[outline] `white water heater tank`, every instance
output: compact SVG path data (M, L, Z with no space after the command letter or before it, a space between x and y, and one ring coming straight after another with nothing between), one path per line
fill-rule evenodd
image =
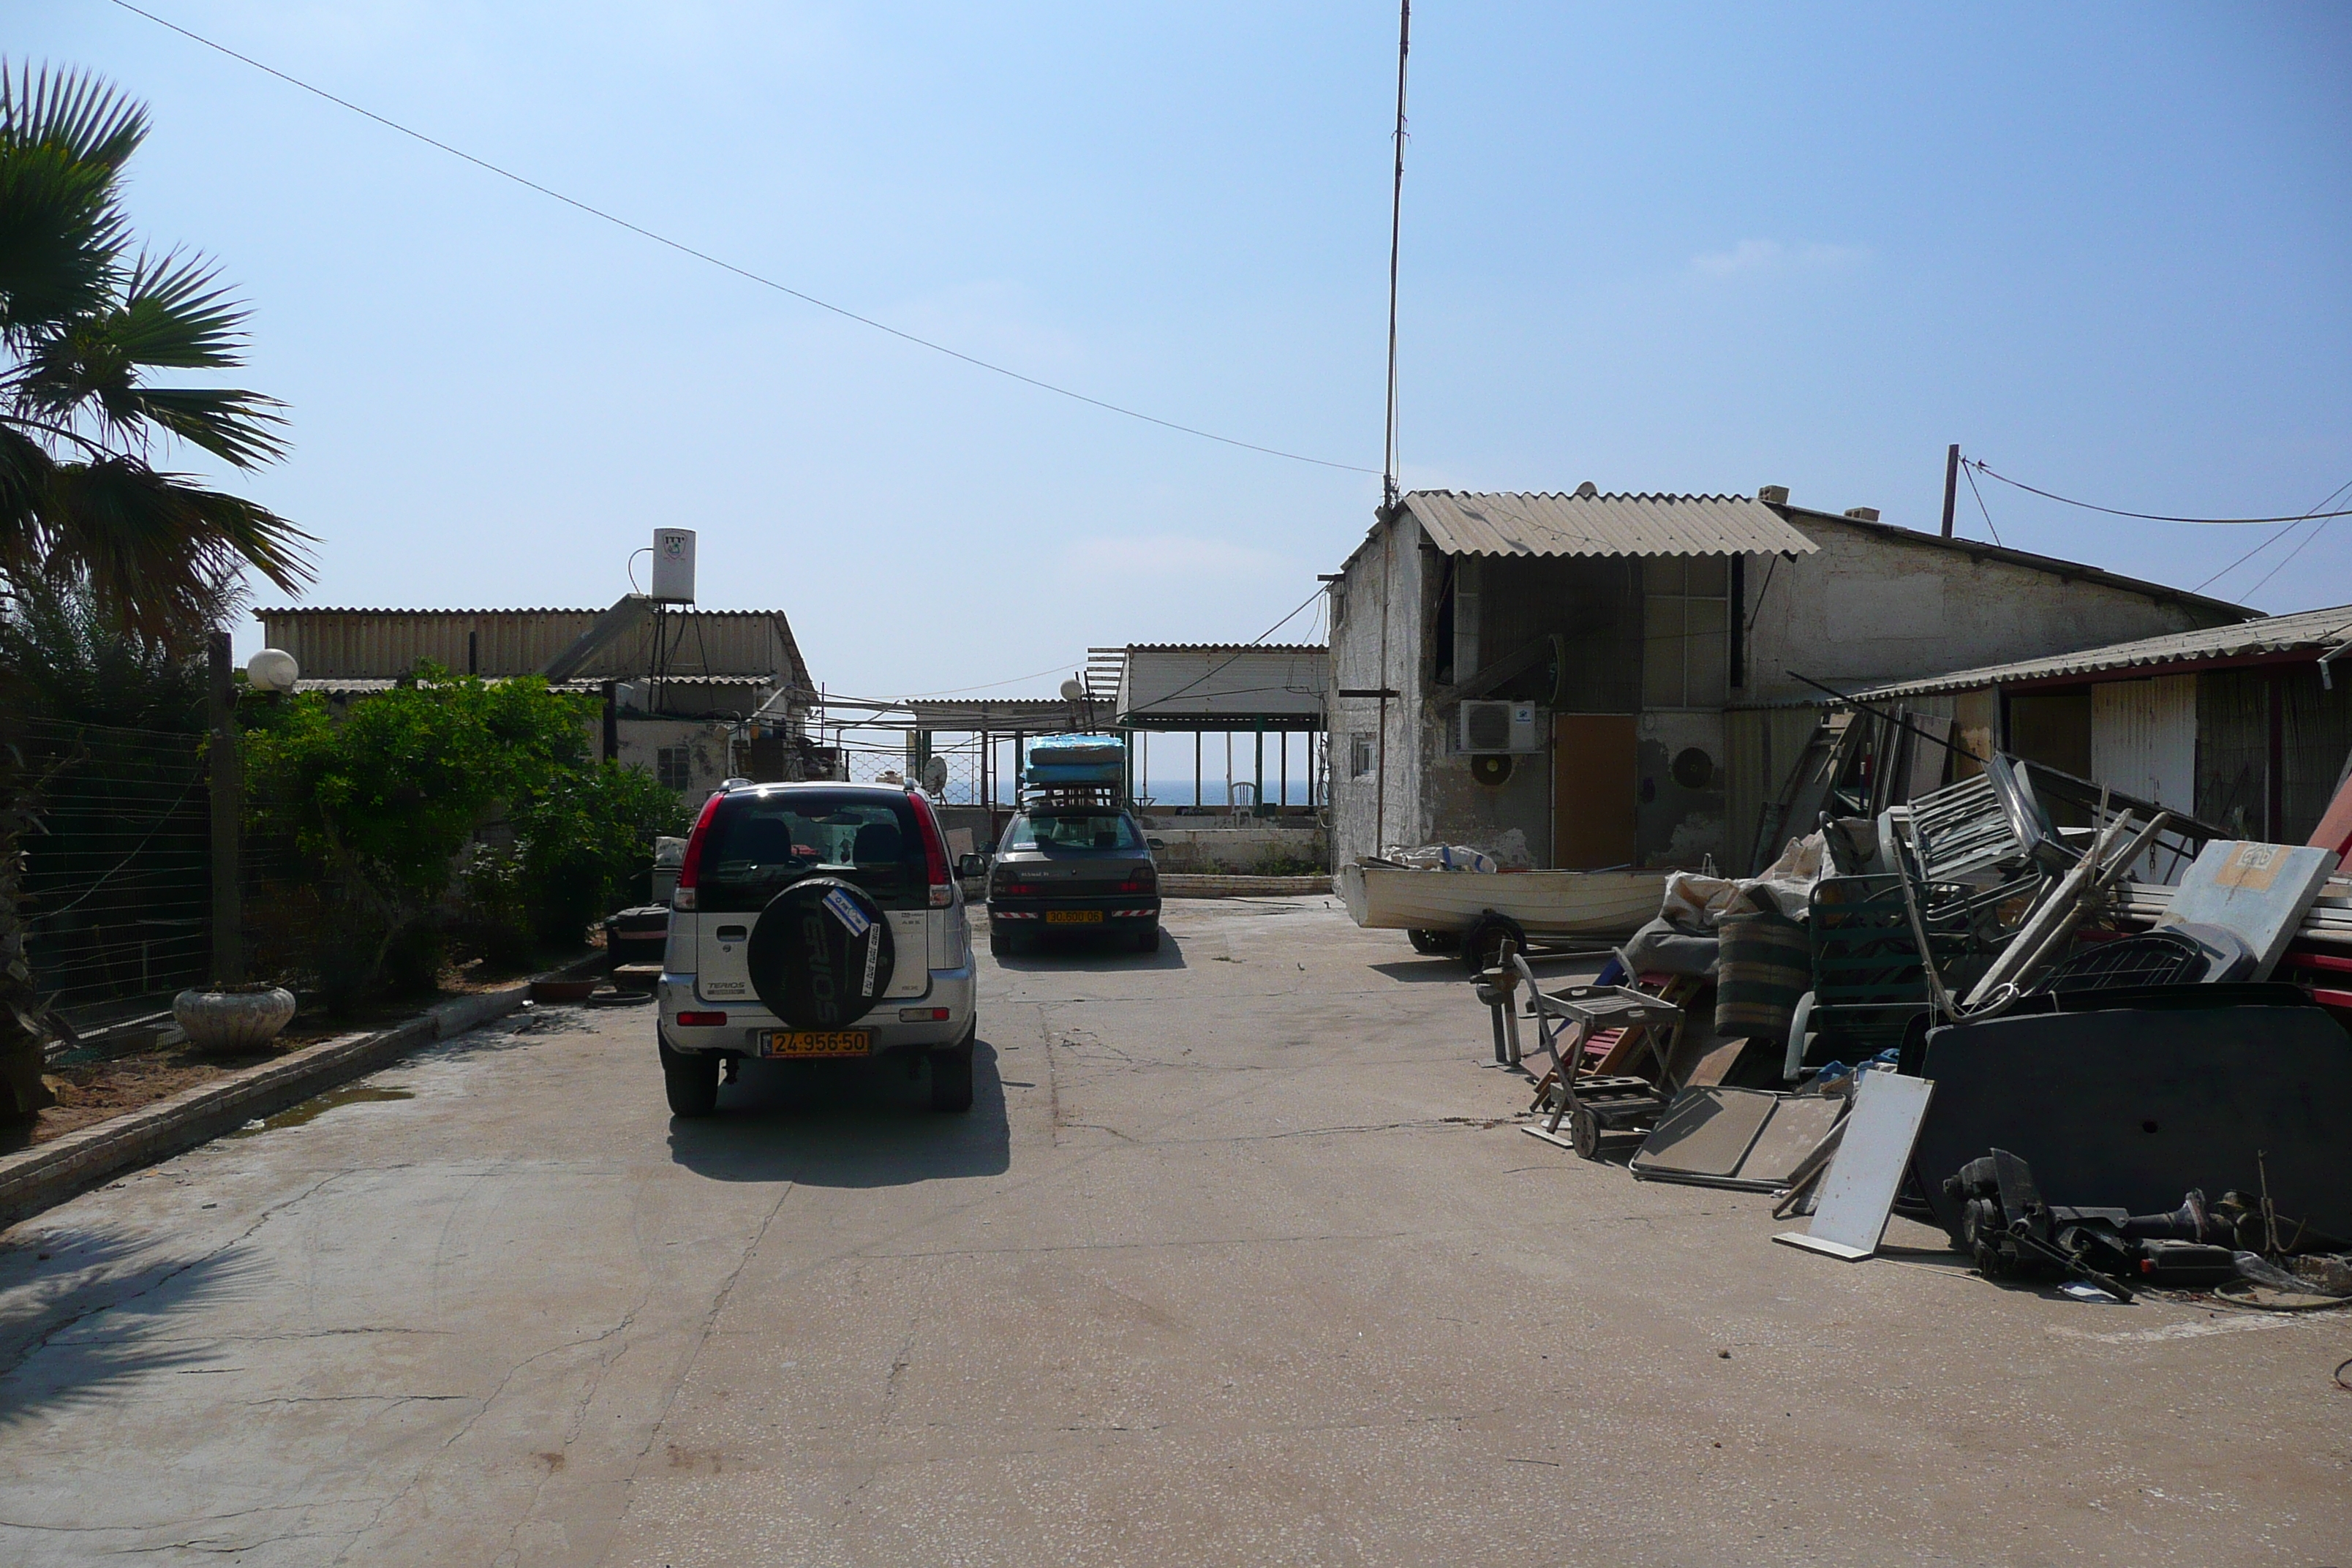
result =
M680 528L659 528L655 531L652 555L650 598L656 602L689 604L695 602L695 531Z

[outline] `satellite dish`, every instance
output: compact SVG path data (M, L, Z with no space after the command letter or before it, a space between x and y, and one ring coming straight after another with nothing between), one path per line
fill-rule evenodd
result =
M949 779L949 767L945 757L934 756L925 764L922 773L922 783L927 793L936 797L944 795Z
M1064 681L1060 688L1060 694L1065 700L1076 701L1084 700L1087 694L1087 689L1082 681L1074 677Z
M246 666L249 684L257 689L276 692L292 691L299 675L299 664L293 656L282 650L265 647L251 657Z

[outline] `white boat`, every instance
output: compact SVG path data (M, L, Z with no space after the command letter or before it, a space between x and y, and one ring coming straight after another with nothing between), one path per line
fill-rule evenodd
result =
M1658 914L1667 870L1463 872L1351 863L1340 868L1335 879L1352 920L1362 928L1464 933L1487 911L1516 921L1531 940L1547 941L1630 932Z

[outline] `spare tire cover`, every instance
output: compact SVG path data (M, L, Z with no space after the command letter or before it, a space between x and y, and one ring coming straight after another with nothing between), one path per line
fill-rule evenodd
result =
M823 876L799 881L777 894L762 910L750 935L746 955L751 982L762 1005L795 1029L842 1028L865 1015L891 983L896 945L889 922L872 898L850 881Z

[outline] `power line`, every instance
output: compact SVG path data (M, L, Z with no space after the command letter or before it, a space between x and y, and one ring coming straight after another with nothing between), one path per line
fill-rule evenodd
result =
M2305 518L2291 522L2197 585L2193 592L2199 592L2232 572L2256 555L2289 537L2300 521L2308 521L2323 509L2332 504L2338 496L2352 489L2352 481L2347 481L2321 500Z
M2305 521L2310 519L2352 516L2352 510L2302 514L2298 516L2217 518L2148 514L2119 510L2060 496L2001 475L1977 459L1964 459L1967 467L2020 489L2071 506L2129 519L2197 524L2223 525L2270 524Z
M1971 492L1978 503L1996 544L2002 544L1997 531L1993 524L1974 478L1964 462L1962 468L1963 474L1967 476Z
M1372 474L1381 470L1268 447L1178 423L1036 378L912 333L821 299L643 226L408 127L122 0L110 2L204 47L508 181L733 275L876 330L966 363L1097 408L1202 439L1289 460L1355 473Z
M1328 592L1319 586L1308 598L1231 656L1193 680L1133 710L1140 713L1172 700L1210 680L1249 651L1265 641Z
M2263 587L2306 548L2324 533L2328 525L2327 520L2321 520L2293 550L2286 554L2272 570L2242 595L2237 602L2242 604Z

